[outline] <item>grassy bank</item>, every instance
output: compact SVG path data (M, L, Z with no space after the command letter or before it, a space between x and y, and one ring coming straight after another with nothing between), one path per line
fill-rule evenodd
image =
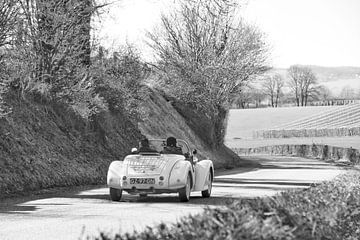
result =
M360 239L360 205L358 201L360 197L360 171L351 171L345 175L338 177L332 181L313 186L309 189L288 191L271 198L258 198L254 200L240 200L219 209L207 209L204 214L184 218L175 225L166 225L162 224L154 228L149 228L142 232L135 232L131 234L109 236L102 234L95 239L108 240L115 239L119 240L152 239L340 239Z
M12 114L0 119L0 197L5 197L12 193L62 186L86 185L91 184L101 184L105 182L107 169L110 162L116 159L120 159L127 154L141 136L140 132L122 112L103 112L99 115L94 116L88 120L84 119L77 114L68 106L62 103L38 101L30 97L20 98L16 95L8 95L7 101L12 107Z
M159 92L148 89L148 98L143 104L146 117L138 126L130 120L127 113L120 109L105 110L93 116L89 119L85 119L75 112L68 105L52 101L39 100L30 96L24 98L15 92L9 93L6 100L12 108L12 113L5 117L0 119L0 198L8 196L14 193L26 192L53 187L98 184L105 184L107 170L111 161L122 159L129 153L131 148L137 146L140 139L145 135L152 138L165 138L171 135L180 138L188 140L192 148L197 148L201 158L213 158L216 168L230 168L236 165L242 165L251 164L240 160L238 156L229 149L224 146L219 149L214 150L198 136L198 131L190 128L185 120Z

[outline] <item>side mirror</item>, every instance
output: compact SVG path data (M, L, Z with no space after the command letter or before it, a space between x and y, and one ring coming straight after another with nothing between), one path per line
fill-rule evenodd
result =
M193 151L193 155L196 155L197 154L197 150L195 148Z

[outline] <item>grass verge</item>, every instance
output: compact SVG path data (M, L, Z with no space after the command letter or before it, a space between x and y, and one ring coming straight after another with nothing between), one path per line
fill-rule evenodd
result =
M340 239L354 240L360 238L360 202L360 172L354 170L329 182L325 182L307 189L301 190L286 191L274 197L260 198L249 200L243 199L221 208L211 209L206 209L204 214L186 217L175 224L169 225L162 224L152 228L148 227L145 231L112 236L102 233L94 239L106 240L165 239Z

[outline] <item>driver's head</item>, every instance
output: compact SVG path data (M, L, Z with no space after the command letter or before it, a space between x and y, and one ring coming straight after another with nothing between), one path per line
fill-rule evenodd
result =
M142 148L143 147L149 147L149 141L146 137L145 139L141 140L140 144Z
M167 146L175 147L177 142L175 138L173 137L168 137L166 141Z

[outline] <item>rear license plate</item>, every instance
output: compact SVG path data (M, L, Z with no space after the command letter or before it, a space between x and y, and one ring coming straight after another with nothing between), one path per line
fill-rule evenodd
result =
M130 184L155 184L155 179L153 178L130 178Z

